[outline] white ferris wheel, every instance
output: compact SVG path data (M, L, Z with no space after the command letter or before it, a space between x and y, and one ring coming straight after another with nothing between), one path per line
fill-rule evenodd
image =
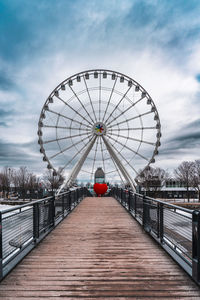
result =
M160 146L161 130L161 126L158 112L154 102L145 89L137 82L131 78L121 73L109 70L97 69L78 73L68 78L61 83L51 92L44 105L41 112L38 125L38 131L40 151L43 155L43 159L47 164L47 168L53 169L54 175L62 171L66 175L66 179L62 187L66 186L71 187L77 178L81 181L88 182L93 182L94 174L98 167L102 168L106 177L106 182L129 184L134 190L136 185L135 179L138 175L138 170L148 168L150 164L155 162L155 157L158 153L158 147Z

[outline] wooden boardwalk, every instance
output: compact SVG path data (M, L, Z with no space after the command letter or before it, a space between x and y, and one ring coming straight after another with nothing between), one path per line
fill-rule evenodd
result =
M142 229L136 222L114 198L85 198L68 217L53 230L2 282L0 286L0 299L8 300L20 299L27 300L87 299L200 299L200 289L184 272Z

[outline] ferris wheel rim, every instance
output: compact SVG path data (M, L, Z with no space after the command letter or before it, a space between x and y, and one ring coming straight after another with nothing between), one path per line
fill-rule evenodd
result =
M156 107L154 102L149 94L143 86L135 80L129 76L126 75L120 72L106 69L92 69L84 71L75 74L65 79L54 88L54 89L49 95L46 100L41 112L38 125L38 132L43 129L41 125L40 127L40 122L41 124L43 119L41 113L45 111L44 107L49 104L49 99L53 96L55 96L55 91L57 91L61 89L62 84L66 84L69 80L73 79L74 81L77 76L82 76L85 80L84 76L86 73L90 74L95 72L99 72L101 76L104 72L105 72L118 75L117 76L117 77L122 76L128 81L127 79L131 80L131 81L135 86L139 86L141 92L145 92L146 98L151 100L151 106L155 108L154 112L153 112L156 117L157 115L157 120L156 122L158 126L158 127L154 128L157 130L157 140L156 142L154 151L152 155L144 169L146 169L153 161L154 163L154 158L158 151L158 147L160 146L161 128L159 115ZM42 154L44 155L45 161L47 161L49 168L53 169L56 173L57 171L54 167L46 154L44 147L44 143L42 138L43 137L38 134L39 138L38 142L40 145ZM86 124L82 124L84 125L89 129L90 129L90 125L86 126ZM119 126L119 124L118 123L114 124ZM142 131L145 127L142 126ZM113 119L112 121L108 124L112 123ZM127 129L128 131L129 133L129 129ZM60 151L62 151L61 148Z

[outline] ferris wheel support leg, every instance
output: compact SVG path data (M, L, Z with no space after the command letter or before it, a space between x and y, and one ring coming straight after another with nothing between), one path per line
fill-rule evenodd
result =
M94 144L96 140L97 136L94 136L86 148L84 152L78 162L76 163L69 176L63 183L58 190L56 194L56 196L58 196L63 188L66 187L70 187L77 177L77 176L81 169L86 159Z
M136 191L136 182L131 177L126 169L123 165L122 163L116 154L112 146L108 140L108 139L103 136L102 137L104 142L109 153L115 162L122 174L127 182L131 187L134 190L132 191Z

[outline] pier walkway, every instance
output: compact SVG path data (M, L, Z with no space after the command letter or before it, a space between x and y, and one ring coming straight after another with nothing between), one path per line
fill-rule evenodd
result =
M175 299L200 299L200 289L190 278L156 242L144 232L142 228L120 204L113 198L93 198L87 197L79 204L69 216L65 219L34 249L17 265L0 284L0 300L9 300L13 299L34 300L50 299L54 300L63 299Z

